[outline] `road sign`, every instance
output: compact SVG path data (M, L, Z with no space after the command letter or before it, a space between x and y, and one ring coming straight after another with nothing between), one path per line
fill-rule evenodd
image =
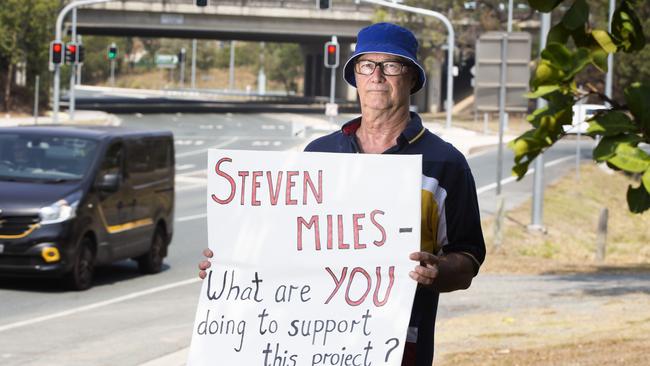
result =
M155 57L155 62L158 68L176 68L176 66L179 62L178 57L177 55L159 54L158 53Z
M475 105L477 110L483 112L497 112L499 108L499 98L501 82L502 40L506 32L489 32L480 36L477 43L474 86L475 90ZM506 87L505 110L509 112L526 112L528 107L528 99L523 96L527 91L530 74L531 35L526 32L510 32L507 39L506 76Z

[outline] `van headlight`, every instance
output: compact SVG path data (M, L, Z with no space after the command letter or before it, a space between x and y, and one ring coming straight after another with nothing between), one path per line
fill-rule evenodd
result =
M41 220L40 224L43 225L58 223L69 220L75 217L81 193L75 193L48 206L40 208L39 215Z

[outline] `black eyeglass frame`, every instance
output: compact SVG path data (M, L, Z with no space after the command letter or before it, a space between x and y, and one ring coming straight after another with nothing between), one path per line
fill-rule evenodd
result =
M356 60L354 66L354 72L358 74L368 76L373 74L377 67L380 66L380 69L383 75L388 76L395 76L404 75L412 65L412 63L395 60L390 60L378 62L373 61L369 60ZM396 63L401 65L400 72L396 74L389 74L385 72L384 67L385 63ZM366 62L374 64L372 71L368 74L361 73L359 70L359 64L362 62Z

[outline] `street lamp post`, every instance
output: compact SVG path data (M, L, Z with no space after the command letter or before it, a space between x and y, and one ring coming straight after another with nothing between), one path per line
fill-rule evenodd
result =
M441 20L446 27L448 32L448 37L447 41L448 45L447 64L447 78L446 109L446 128L451 128L453 100L453 61L454 55L455 35L452 24L447 17L440 13L435 11L407 6L391 2L380 0L356 0L358 3L362 1L409 12L433 17Z
M55 42L61 42L62 28L63 20L69 11L84 5L89 5L108 2L113 0L81 0L79 1L73 2L65 6L60 12L57 18L55 29ZM54 64L53 99L53 123L58 123L58 116L60 105L59 106L60 92L60 64Z

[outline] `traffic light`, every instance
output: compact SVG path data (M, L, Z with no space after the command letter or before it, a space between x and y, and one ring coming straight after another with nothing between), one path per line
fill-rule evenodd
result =
M116 45L114 44L112 44L108 49L108 58L109 60L113 60L117 58L117 56L118 50Z
M84 44L78 44L77 47L77 63L79 64L83 64L85 57L85 47L82 45Z
M318 5L319 9L329 9L331 5L331 0L316 0Z
M339 65L339 45L335 42L330 41L325 43L324 54L324 66L328 68L337 68Z
M62 63L63 55L63 46L62 42L54 41L50 43L50 62L53 64L57 64L57 65Z
M65 62L72 65L76 63L77 61L77 55L78 47L76 43L72 42L71 42L66 45L65 54Z
M185 56L186 52L184 48L177 54L178 60L179 65L185 61Z
M195 2L196 6L203 7L207 6L208 4L208 0L195 0Z

